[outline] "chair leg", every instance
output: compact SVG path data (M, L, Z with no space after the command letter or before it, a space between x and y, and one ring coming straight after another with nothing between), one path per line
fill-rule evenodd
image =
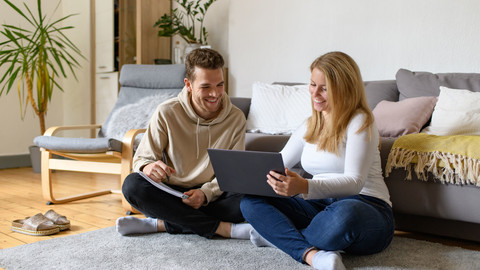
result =
M52 154L47 150L42 150L41 157L41 171L42 191L43 197L47 202L48 205L52 204L65 203L69 202L83 199L103 195L110 194L112 190L103 190L81 194L62 198L55 198L53 194L53 185L52 181L50 165L50 161Z

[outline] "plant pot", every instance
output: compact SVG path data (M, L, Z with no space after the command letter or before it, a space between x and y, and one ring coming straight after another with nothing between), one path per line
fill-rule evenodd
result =
M30 146L29 147L30 157L32 166L34 173L40 173L41 171L41 152L39 147L34 145Z
M211 46L209 45L204 45L197 43L187 43L184 50L184 55L182 56L186 57L188 54L189 53L195 49L202 48L211 48Z

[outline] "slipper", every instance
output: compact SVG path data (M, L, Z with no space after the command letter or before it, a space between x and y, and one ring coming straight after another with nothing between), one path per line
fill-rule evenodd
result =
M39 213L29 218L16 220L13 220L11 230L17 232L29 235L38 236L42 236L51 235L59 232L60 230L58 226L56 225L42 214Z
M54 210L50 209L44 215L47 219L51 220L53 223L59 227L60 231L62 231L66 230L70 228L70 222L66 217L55 212Z

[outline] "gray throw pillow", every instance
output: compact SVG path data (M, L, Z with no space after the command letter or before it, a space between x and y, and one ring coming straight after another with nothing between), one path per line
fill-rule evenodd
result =
M424 96L438 96L440 92L439 86L444 86L457 89L468 89L475 92L480 92L480 74L476 73L441 73L435 74L428 72L414 72L404 69L399 69L396 75L397 86L400 93L399 100L403 100L409 98Z

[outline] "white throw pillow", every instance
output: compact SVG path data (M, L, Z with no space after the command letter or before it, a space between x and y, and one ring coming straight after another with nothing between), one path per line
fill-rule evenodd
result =
M268 84L259 82L254 82L252 90L252 96L250 109L247 120L247 132L259 132L271 134L290 134L299 126L303 123L303 121L311 115L311 100L307 85L297 85L293 86Z
M480 135L480 92L473 92L469 90L459 89L453 89L442 86L441 85L440 90L439 98L432 115L431 125L424 129L425 133L441 136L454 135Z

